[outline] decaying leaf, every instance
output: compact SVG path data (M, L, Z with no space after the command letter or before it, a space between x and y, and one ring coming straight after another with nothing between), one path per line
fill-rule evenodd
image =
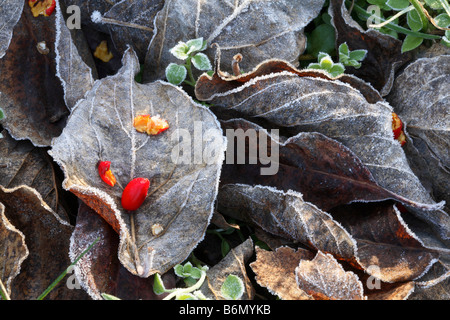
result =
M56 76L56 69L54 45L55 39L55 15L41 19L33 17L30 10L23 10L21 18L14 28L13 36L8 49L0 62L0 104L6 115L5 119L1 121L2 126L16 139L30 139L35 146L49 146L52 138L60 134L65 123L68 112L63 99L63 91L60 80ZM36 47L38 43L44 41L49 50L48 54L41 54ZM2 3L16 8L16 3L12 4L8 1Z
M139 62L130 48L123 57L123 67L116 75L99 80L73 111L62 135L54 140L50 153L63 169L65 176L63 187L75 194L104 218L120 235L119 260L131 272L142 277L147 277L157 272L162 273L184 260L203 237L213 211L213 203L216 196L219 176L226 143L215 116L206 108L195 102L179 88L164 82L142 85L135 82L134 77L139 70ZM137 176L151 180L150 193L142 206L133 213L125 212L121 206L122 189ZM133 126L133 118L140 114L159 115L168 121L170 128L159 135L153 136L137 132ZM117 180L117 186L112 188L100 179L97 169L98 160L111 161L111 168ZM163 231L153 236L151 230L155 224L163 225Z
M162 8L164 4L164 0L126 0L115 3L108 11L104 13L103 18L104 22L108 27L116 49L121 53L125 52L128 46L131 46L142 63L144 62L150 41L153 36L153 25L156 15Z
M65 103L68 109L72 110L78 100L82 99L87 91L91 89L95 80L98 76L95 67L92 56L83 35L80 30L69 30L66 23L66 19L63 14L65 7L60 5L59 1L57 1L55 14L56 36L55 43L57 75L63 86Z
M356 243L347 232L327 213L321 210L314 205L304 201L301 194L291 191L283 192L269 187L241 185L236 184L221 186L218 197L218 204L220 212L255 224L270 233L284 237L322 251L334 253L345 259L351 260L356 254Z
M117 256L117 251L119 243L119 236L96 212L83 203L81 203L77 217L77 223L71 237L70 256L72 261L92 243L96 239L100 237L99 241L74 267L75 273L77 280L83 289L89 294L92 299L100 300L104 298L100 294L105 293L110 294L124 300L135 300L139 299L146 300L151 300L162 299L166 295L156 295L153 291L153 277L143 278L133 275L124 268L120 263ZM167 272L163 277L166 287L170 288L175 286L174 276Z
M27 257L29 253L25 241L23 233L12 225L5 215L5 206L0 202L0 249L2 253L0 257L0 279L4 285L8 295L11 295L11 284L13 280L19 273L21 264Z
M379 91L382 96L386 96L391 89L394 79L396 71L405 63L410 59L410 53L401 53L402 42L390 36L383 34L376 30L372 29L365 31L353 20L346 9L344 0L330 0L329 14L333 17L331 19L336 31L336 47L343 43L347 43L350 50L355 50L364 49L368 51L366 56L362 63L361 68L357 69L350 67L346 69L346 73L352 74L370 83Z
M55 172L52 160L44 150L33 146L31 142L26 140L20 141L14 140L5 129L0 133L4 136L0 141L0 185L6 188L11 188L26 185L35 189L42 197L45 202L65 221L69 221L69 217L63 205L60 201L62 189L60 185L60 181Z
M301 260L298 266L295 270L296 279L300 289L301 289L311 296L318 300L365 300L362 284L357 276L353 272L344 270L343 268L332 255L323 253L319 251L311 261L307 260Z
M258 125L242 119L234 119L221 122L224 133L227 137L228 143L227 158L222 170L221 184L235 183L270 186L284 191L293 190L301 193L306 201L313 203L321 209L326 211L334 207L356 201L378 201L388 199L396 199L402 201L396 194L388 191L377 184L369 171L353 152L339 142L316 132L302 132L284 141L279 141L276 132L274 136ZM243 136L248 136L243 149L240 145Z
M219 300L225 299L221 293L221 287L227 276L231 274L239 277L243 281L245 290L240 300L252 300L254 295L253 287L249 278L247 277L246 266L253 253L253 241L249 238L238 246L230 250L230 252L222 260L207 271L207 277L200 290L208 299Z
M355 257L358 263L367 273L380 280L387 283L409 281L417 279L424 275L437 260L440 254L438 248L427 248L419 237L411 231L403 219L398 209L391 202L374 204L353 204L336 209L331 212L332 217L349 233L356 243L357 251ZM441 248L446 251L446 245L441 243Z
M443 238L448 238L450 234L450 220L448 215L440 210L445 203L436 203L410 168L406 157L399 143L393 138L392 125L392 107L384 101L368 102L358 89L338 80L328 80L316 77L304 76L285 71L277 73L262 74L228 91L215 92L211 90L208 96L196 96L201 100L207 100L223 111L242 113L246 117L266 120L270 125L287 129L294 135L300 132L318 132L338 141L351 150L369 170L377 184L402 198L402 202L423 219L432 225ZM206 92L203 87L210 88L208 82L218 78L214 75L211 77L205 74L197 82L196 93ZM230 82L236 83L237 79L229 78ZM214 72L219 75L217 68Z
M48 206L34 189L27 186L21 186L9 189L0 186L0 202L5 206L4 215L13 226L23 234L26 247L29 253L25 260L20 265L20 274L11 282L11 299L18 300L36 299L71 263L68 256L70 238L73 228L66 222L60 219ZM47 299L86 299L87 295L81 290L72 290L67 287L65 281L61 281L47 296Z
M445 200L448 208L450 201L450 191L449 187L450 173L450 99L448 93L450 89L450 55L442 55L432 58L422 58L408 65L396 79L391 93L387 98L396 112L405 124L408 135L412 139L405 151L414 171L423 182L425 186L429 186L432 193L437 200Z
M1 19L0 26L0 60L4 55L9 46L12 37L14 25L19 21L24 5L24 1L19 2L12 0L8 1L3 1L0 4L0 15Z
M273 251L267 251L256 246L256 260L250 264L251 269L255 272L256 276L255 279L259 285L267 288L272 293L284 300L309 300L312 298L297 286L295 278L295 269L298 267L300 260L311 260L314 256L312 252L302 249L295 250L288 247L280 247Z
M223 70L231 71L231 65L232 57L240 52L244 57L241 63L242 70L250 70L266 58L278 58L292 62L296 61L298 56L305 50L306 41L302 32L304 27L317 16L323 5L324 1L304 1L286 0L278 1L242 0L233 2L216 0L209 1L195 0L167 0L160 12L156 15L155 24L155 35L151 41L146 59L146 67L144 71L144 81L150 81L164 78L165 68L172 62L179 63L168 51L179 42L202 37L209 44L216 43L223 49L225 58L224 62L230 64L222 66ZM210 58L214 55L210 49L205 52Z

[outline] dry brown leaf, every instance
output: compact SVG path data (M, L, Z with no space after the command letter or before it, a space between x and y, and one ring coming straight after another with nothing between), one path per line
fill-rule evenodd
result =
M49 156L44 149L32 146L34 145L28 140L20 141L15 140L4 130L0 133L4 136L0 141L0 183L3 187L10 188L25 185L33 188L42 195L44 201L65 221L69 221L69 216L64 205L60 202L62 189L60 186L60 181L55 172L54 164Z
M5 214L5 206L0 202L0 251L2 254L0 257L0 279L5 287L8 295L11 295L11 284L15 277L19 274L21 265L28 255L28 249L25 243L24 235L10 223Z
M29 253L25 260L21 263L20 274L11 282L11 300L23 300L36 299L71 263L68 255L70 239L73 227L58 217L48 206L34 189L27 186L21 186L9 189L0 186L0 201L5 207L4 213L9 222L17 229L23 233L26 247ZM87 299L86 293L81 290L72 290L67 286L65 281L61 281L45 298L50 300L79 299Z
M363 290L363 286L358 277L353 272L344 270L343 268L332 255L323 253L319 251L311 261L302 259L295 271L296 280L299 288L317 300L366 300Z
M250 264L251 269L255 272L256 276L255 279L258 284L268 289L273 294L284 300L311 300L312 298L297 286L295 278L295 269L298 267L300 260L311 260L314 256L312 252L302 249L295 250L288 247L280 247L273 251L267 251L256 246L256 260Z

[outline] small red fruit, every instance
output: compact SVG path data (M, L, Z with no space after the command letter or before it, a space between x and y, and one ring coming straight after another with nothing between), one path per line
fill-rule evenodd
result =
M146 198L150 185L150 181L145 178L136 178L131 180L128 184L124 189L122 195L121 201L122 207L126 210L130 211L134 211L138 209L142 205Z
M406 142L406 137L403 131L403 124L401 120L396 113L392 113L392 130L394 134L394 139L398 140L401 144L403 146Z
M104 182L111 186L114 186L116 182L116 178L115 177L110 169L111 162L109 161L100 161L98 164L98 171L101 178Z

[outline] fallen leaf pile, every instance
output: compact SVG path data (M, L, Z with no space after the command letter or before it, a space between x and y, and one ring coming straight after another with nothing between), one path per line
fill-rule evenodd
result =
M0 7L0 106L6 116L0 122L0 280L11 299L36 299L94 240L99 242L76 263L66 278L51 291L46 299L103 299L104 293L124 299L164 299L153 291L153 276L160 273L166 289L181 285L172 267L194 257L208 265L207 278L199 290L207 299L224 299L220 289L228 275L233 274L243 280L244 292L240 299L330 300L450 299L450 117L450 52L413 56L401 53L401 42L374 30L365 31L352 20L343 0L331 0L327 9L336 32L336 47L345 42L352 50L365 49L369 52L360 69L350 69L336 79L324 72L301 68L298 57L305 51L307 40L305 29L322 12L325 1L300 1L138 0L131 1L58 0L53 14L34 17L26 1L2 1ZM169 50L180 42L202 37L209 44L204 52L214 63L212 72L194 74L198 80L194 88L166 83L165 68L171 63L179 63ZM126 184L138 177L150 180L148 195L140 208L131 212L123 209L121 201ZM133 119L144 114L164 120L164 130L153 136L135 128ZM406 143L403 147L392 132L393 112L402 120ZM98 163L107 160L116 183L108 186L99 176ZM69 28L72 7L80 8L80 28ZM236 55L241 53L240 74L234 72ZM101 49L109 58L102 61L95 52Z

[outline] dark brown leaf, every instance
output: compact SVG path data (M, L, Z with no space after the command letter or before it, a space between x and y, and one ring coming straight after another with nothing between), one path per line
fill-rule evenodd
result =
M52 138L60 134L65 123L68 112L63 99L63 91L60 80L56 76L55 47L55 15L41 18L34 18L28 5L24 9L21 17L14 29L13 37L4 57L0 61L0 104L7 115L1 123L15 139L30 139L35 146L49 146ZM49 50L49 54L40 54L35 45L44 40Z
M14 227L23 233L26 246L29 252L27 257L20 266L20 273L11 284L11 299L16 300L36 299L71 263L68 254L71 234L74 228L67 223L60 219L43 201L40 195L33 189L27 186L21 186L9 189L0 186L0 201L5 207L5 216ZM86 293L81 290L71 290L64 279L47 295L46 299L54 300L77 299L87 299Z

